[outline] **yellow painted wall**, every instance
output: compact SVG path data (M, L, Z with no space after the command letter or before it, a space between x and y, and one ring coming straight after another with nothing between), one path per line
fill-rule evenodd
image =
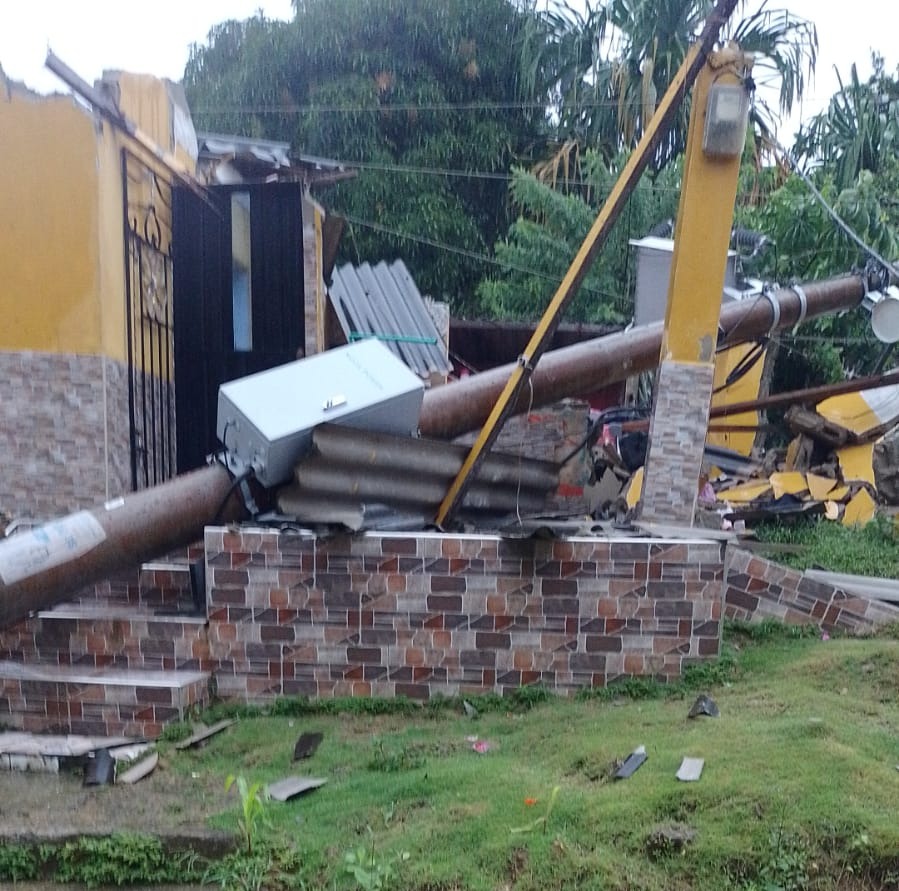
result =
M758 398L764 363L764 356L759 359L746 374L725 389L718 390L724 387L729 375L755 347L754 343L733 347L718 354L715 361L714 386L715 391L711 403L712 408L724 405L753 400ZM713 432L708 434L707 443L731 449L749 457L755 441L755 432ZM712 419L711 424L756 425L760 422L758 412L748 412L740 414L728 415L716 420Z
M30 350L95 354L100 351L99 262L99 220L97 197L99 178L96 147L96 120L68 96L40 97L0 76L0 293L0 312L5 323L0 327L0 351Z
M127 358L121 147L135 147L129 139L66 95L40 96L0 75L0 243L0 308L5 322L0 328L0 351L28 350L105 356L122 361ZM146 75L117 74L118 96L123 111L166 152L173 149L171 102L165 82ZM148 204L151 178L145 174L128 188L134 206ZM170 237L170 208L158 199L156 205L166 237ZM166 177L162 167L136 148L134 152Z

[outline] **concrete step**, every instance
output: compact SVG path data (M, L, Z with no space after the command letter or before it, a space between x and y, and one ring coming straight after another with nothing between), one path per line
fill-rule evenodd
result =
M185 719L190 709L209 704L210 673L197 671L165 671L94 669L71 665L24 664L16 661L0 661L0 724L22 731L93 735L158 738L166 723Z
M172 615L123 604L93 601L60 604L0 632L0 658L27 663L46 663L54 665L76 665L85 668L111 667L134 670L201 670L209 656L206 616Z

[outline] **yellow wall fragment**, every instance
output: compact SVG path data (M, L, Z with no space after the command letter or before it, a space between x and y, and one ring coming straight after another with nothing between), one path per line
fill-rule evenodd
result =
M812 498L817 501L823 500L834 488L836 481L830 478L810 473L806 473L806 479L809 491Z
M899 417L899 385L890 385L832 397L821 401L816 407L820 415L856 433L863 433Z
M727 386L727 379L731 372L756 348L754 343L733 347L717 354L715 359L714 388L711 406L716 407L758 398L764 358L759 359L749 371L731 384ZM733 431L727 432L708 433L707 440L709 444L731 449L749 457L755 441L756 431ZM757 425L759 421L758 411L752 411L725 417L726 423L736 425Z
M842 472L843 479L847 481L854 480L863 480L874 486L875 482L872 463L874 443L865 444L863 445L849 446L836 450Z
M756 499L767 495L771 488L768 481L761 482L744 483L725 490L717 492L717 500L732 503L748 503Z
M804 473L794 471L792 472L773 472L769 478L775 500L785 494L796 495L806 491L809 487Z
M828 500L836 502L841 502L849 495L850 489L848 485L843 485L831 490L828 494Z
M845 510L842 521L843 526L862 525L868 523L875 515L876 505L873 499L866 489L862 488L856 494L847 504Z
M642 491L644 472L644 468L640 467L633 475L629 483L625 497L626 502L629 508L634 508L639 502L641 497Z

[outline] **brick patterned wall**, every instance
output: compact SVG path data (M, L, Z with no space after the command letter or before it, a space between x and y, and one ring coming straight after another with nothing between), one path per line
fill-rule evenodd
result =
M165 723L185 718L192 708L208 704L209 696L207 677L197 672L179 672L169 677L168 683L160 683L148 673L109 674L110 684L98 685L91 673L75 668L48 670L22 665L17 672L9 670L15 666L5 666L0 678L0 723L22 731L113 736L122 735L151 738L159 737Z
M214 670L219 695L257 701L283 695L405 695L419 699L467 692L500 691L538 682L560 693L606 684L624 675L678 676L685 664L719 655L724 550L718 543L575 539L562 541L504 540L492 536L372 534L325 539L267 531L207 529L206 536L210 660L200 666Z
M642 519L648 521L692 525L707 429L710 399L713 385L714 366L709 364L663 361L657 373L653 411L650 427L645 476L640 510Z
M854 634L869 633L879 626L899 621L899 607L879 601L863 598L834 586L806 577L803 572L789 568L733 547L728 553L725 605L728 618L747 621L760 621L770 618L794 624L816 623L824 630L840 630Z
M0 402L0 452L3 456L3 471L0 475L0 510L14 517L48 518L93 505L130 490L130 460L127 373L123 364L101 357L28 352L0 352L0 378L3 382L3 396Z

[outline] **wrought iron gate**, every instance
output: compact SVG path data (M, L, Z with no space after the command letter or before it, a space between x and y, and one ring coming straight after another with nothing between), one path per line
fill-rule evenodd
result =
M175 412L172 285L172 186L163 180L141 160L125 149L121 157L123 209L131 479L132 490L136 490L159 484L175 475Z

